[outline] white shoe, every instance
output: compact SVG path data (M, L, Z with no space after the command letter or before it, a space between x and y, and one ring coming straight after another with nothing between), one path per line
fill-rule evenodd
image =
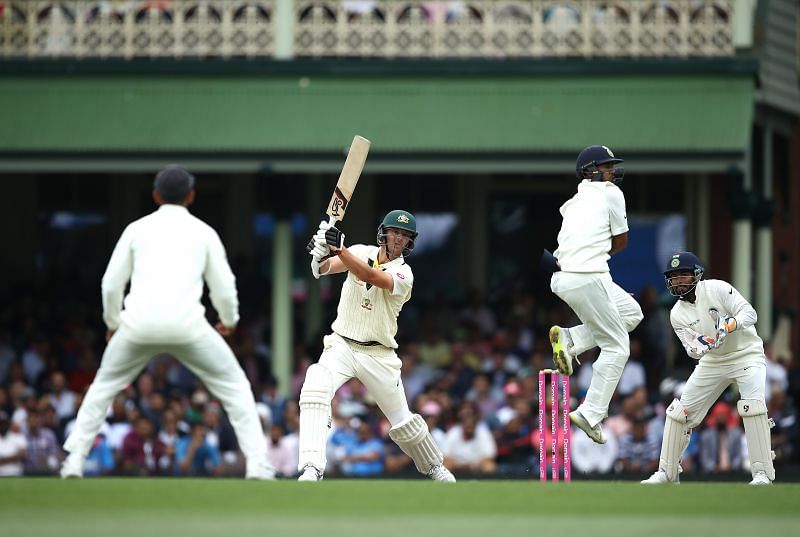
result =
M772 482L764 471L758 471L754 473L752 481L748 484L753 485L771 485Z
M83 478L83 458L76 455L70 454L66 458L61 465L60 474L61 479L79 478Z
M640 482L642 484L667 484L671 483L678 484L680 483L679 478L672 482L668 477L665 471L659 469L649 478Z
M577 410L569 413L570 422L583 431L596 443L601 444L605 444L607 440L603 433L599 423L593 427L592 427L583 415Z
M456 480L452 473L442 464L432 466L431 471L427 474L429 478L435 481L445 482L449 482L453 483L457 481Z
M267 461L263 461L256 464L252 468L248 466L245 476L245 479L252 480L275 480L275 470Z
M553 360L559 373L569 376L573 373L572 361L574 357L569 351L570 345L568 344L569 338L568 329L557 326L552 326L549 332L549 338L553 351Z
M298 479L299 482L314 482L323 480L323 473L312 465L306 465Z

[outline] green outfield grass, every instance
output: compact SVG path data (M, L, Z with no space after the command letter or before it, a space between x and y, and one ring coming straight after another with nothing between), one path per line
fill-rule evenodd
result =
M800 535L800 484L781 484L757 488L741 483L693 483L664 487L647 487L631 482L574 482L570 485L538 482L464 481L451 485L426 481L334 480L308 484L291 481L255 482L240 480L137 479L111 478L76 480L0 479L0 536L111 537L238 537L242 536L395 537L488 537L527 536L568 537L732 536L783 537Z

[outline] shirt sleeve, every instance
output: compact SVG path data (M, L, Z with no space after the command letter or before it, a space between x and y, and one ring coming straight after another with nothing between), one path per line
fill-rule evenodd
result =
M712 289L718 302L724 309L723 314L736 318L736 329L743 329L754 325L757 321L757 313L750 303L731 285L725 282L719 280L714 282Z
M133 257L132 246L134 231L130 224L123 232L113 251L101 283L101 288L103 307L103 318L108 330L117 330L119 326L125 288L130 279L133 267Z
M209 297L223 325L227 327L235 327L239 321L238 300L235 277L228 263L224 247L217 233L209 228L207 261L204 273L204 278L209 288Z
M404 264L397 267L387 267L386 271L390 273L394 281L391 293L394 296L405 296L411 293L414 277L409 265Z
M614 237L628 231L628 227L624 194L615 184L606 189L606 194L609 211L609 217L611 232Z

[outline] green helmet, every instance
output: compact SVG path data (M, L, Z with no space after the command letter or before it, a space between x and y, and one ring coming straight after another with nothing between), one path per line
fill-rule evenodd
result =
M414 241L418 235L416 228L416 220L413 214L404 210L393 210L385 215L378 229L377 240L379 245L385 244L386 230L390 228L402 229L411 233L411 240L403 252L403 256L408 256L414 248Z

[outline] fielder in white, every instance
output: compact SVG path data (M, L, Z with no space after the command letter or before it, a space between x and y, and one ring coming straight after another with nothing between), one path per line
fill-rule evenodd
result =
M593 366L592 380L583 403L569 415L571 422L598 444L607 442L599 424L607 415L610 402L630 353L629 333L639 324L643 317L640 306L629 294L611 280L608 264L609 257L627 248L628 229L624 195L618 186L625 172L615 164L624 162L605 146L595 145L584 149L576 160L576 173L580 181L577 193L559 209L563 219L558 238L558 249L553 253L561 270L554 273L551 279L551 290L571 307L583 324L571 328L551 327L549 335L553 350L553 358L559 373L572 375L572 358L598 345L601 351Z
M223 338L233 332L239 319L235 278L228 264L224 247L217 234L211 227L189 213L187 208L195 199L195 177L180 166L169 166L158 173L154 182L153 200L160 207L155 212L131 223L123 232L113 252L102 281L103 317L108 329L107 344L99 370L80 407L74 429L64 443L64 449L70 453L62 465L61 477L82 477L84 462L114 396L133 381L153 356L165 352L172 354L198 376L214 396L219 399L227 412L246 460L246 477L250 479L274 479L274 471L266 458L266 443L249 382ZM211 302L221 318L215 329L206 321L201 300L204 281L208 284ZM123 294L129 280L130 290L123 303Z
M680 459L689 442L692 429L701 423L710 408L727 387L735 382L740 392L738 411L742 418L747 442L752 476L751 485L770 485L775 478L771 445L770 428L775 424L767 416L765 397L766 363L763 344L754 326L758 318L755 310L732 285L722 280L701 280L705 269L696 255L690 252L678 252L671 257L664 273L667 286L671 294L680 298L671 310L670 320L673 328L689 356L699 361L687 382L680 398L673 401L667 410L659 468L649 479L641 482L646 484L679 483Z
M401 361L396 353L397 318L403 306L411 297L413 274L405 259L413 248L417 235L415 217L407 211L393 210L386 215L378 229L377 246L359 245L344 247L344 233L323 221L307 248L312 257L311 267L314 277L348 271L342 290L332 334L324 338L324 349L318 362L308 368L300 396L299 481L317 481L322 480L326 465L326 443L331 422L331 401L336 391L348 380L355 377L363 383L391 424L389 435L408 456L412 458L418 471L437 481L454 482L455 478L443 464L443 455L433 439L423 418L409 409L401 378Z

